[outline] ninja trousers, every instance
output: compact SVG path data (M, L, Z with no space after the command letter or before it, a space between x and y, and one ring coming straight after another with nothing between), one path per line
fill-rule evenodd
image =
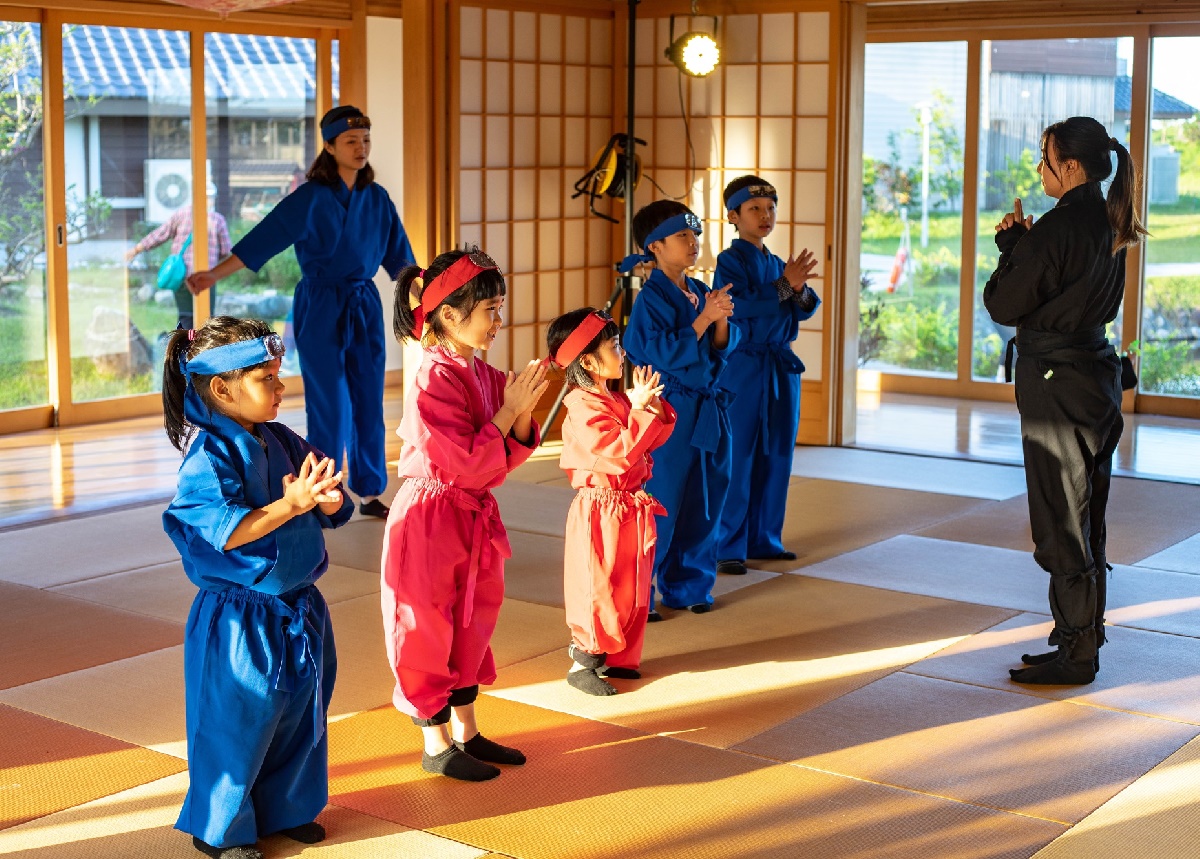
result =
M382 303L373 281L345 281L333 279L304 278L296 289L294 307L294 328L304 386L308 442L340 465L345 450L348 467L347 488L361 497L382 495L387 485L386 436L383 408L386 355Z
M1048 643L1066 648L1068 660L1080 662L1093 660L1104 639L1103 623L1106 598L1106 509L1110 490L1112 458L1122 433L1120 364L1115 355L1065 362L1020 355L1016 367L1017 404L1020 412L1030 521L1035 561L1050 574L1049 603L1055 626Z

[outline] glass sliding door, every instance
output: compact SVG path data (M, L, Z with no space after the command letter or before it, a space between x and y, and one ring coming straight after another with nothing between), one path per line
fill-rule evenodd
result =
M213 33L205 35L205 98L207 122L207 146L215 195L211 201L227 231L227 240L235 243L305 179L305 174L316 155L316 40L299 38ZM292 334L292 301L301 270L291 247L267 262L257 273L245 269L219 282L213 297L212 313L258 318L271 324L284 337L287 347L283 371L297 374L300 360ZM210 251L213 263L221 258L215 234L210 230Z
M1024 212L1037 219L1057 202L1043 195L1037 168L1041 155L1041 132L1052 123L1076 115L1093 116L1128 147L1129 141L1130 80L1128 68L1133 46L1132 38L983 41L980 104L979 180L977 203L976 269L972 345L972 378L984 381L1003 381L1004 346L1014 329L993 323L982 303L982 292L998 261L994 226L1014 206L1014 198L1021 198ZM1109 329L1110 340L1120 343L1121 316Z
M49 400L43 173L41 46L40 26L33 23L0 21L0 410L48 405Z
M1152 97L1148 162L1146 172L1147 226L1152 236L1147 240L1141 327L1140 389L1142 393L1200 398L1200 78L1197 74L1197 56L1200 51L1200 37L1165 37L1152 40Z
M180 252L191 233L190 70L188 33L179 31L67 24L63 28L64 141L68 297L70 328L71 399L75 403L152 392L161 385L162 340L190 311L190 298L182 284L159 283L158 269L169 253Z
M876 43L866 45L863 162L863 217L860 296L859 366L870 369L954 378L957 374L966 98L966 42Z

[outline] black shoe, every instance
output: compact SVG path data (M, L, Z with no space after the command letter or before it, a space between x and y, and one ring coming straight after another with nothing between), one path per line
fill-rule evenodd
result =
M1096 674L1094 661L1074 662L1063 657L1059 657L1050 662L1019 669L1010 669L1010 677L1014 682L1035 685L1087 685L1094 681Z
M688 611L695 614L702 614L710 612L713 609L713 605L708 603L702 603L698 604L694 604L687 607Z
M648 613L647 618L647 623L659 622L663 620L663 615L656 610L651 609Z
M301 843L308 844L316 844L326 839L326 831L321 824L314 822L280 830L279 834Z
M1024 664L1030 666L1034 666L1046 664L1052 662L1058 655L1059 651L1055 650L1039 654L1023 654L1021 658ZM1100 668L1099 654L1094 657L1093 664L1094 672L1099 674Z
M375 517L387 520L389 513L389 507L384 504L377 498L365 503L360 503L359 507L359 511L362 515Z
M221 848L210 845L198 837L193 836L193 845L197 850L214 859L264 859L264 854L254 845L241 845Z
M716 563L716 572L719 574L736 575L747 575L747 568L743 560L721 560Z
M772 555L752 556L752 559L756 560L777 561L796 560L798 556L793 552L784 550L780 552Z

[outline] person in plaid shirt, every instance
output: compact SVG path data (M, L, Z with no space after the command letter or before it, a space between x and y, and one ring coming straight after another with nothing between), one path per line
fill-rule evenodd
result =
M171 254L178 254L194 228L192 205L188 204L175 211L165 222L142 239L126 253L126 259L130 261L140 254L171 240ZM232 244L225 218L214 209L216 187L210 183L206 188L208 205L208 233L209 267L213 266L231 252ZM174 293L178 314L178 326L189 329L194 327L193 296L184 283ZM188 274L195 271L193 260L193 247L190 243L184 253L184 260ZM215 293L211 299L215 308Z

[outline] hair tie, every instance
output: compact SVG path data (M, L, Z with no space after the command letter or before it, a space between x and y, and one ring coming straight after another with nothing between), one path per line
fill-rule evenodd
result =
M1110 151L1116 151L1120 145L1118 139L1115 137L1110 137Z
M194 341L196 334L196 329L193 328L188 330L188 338L189 342Z

